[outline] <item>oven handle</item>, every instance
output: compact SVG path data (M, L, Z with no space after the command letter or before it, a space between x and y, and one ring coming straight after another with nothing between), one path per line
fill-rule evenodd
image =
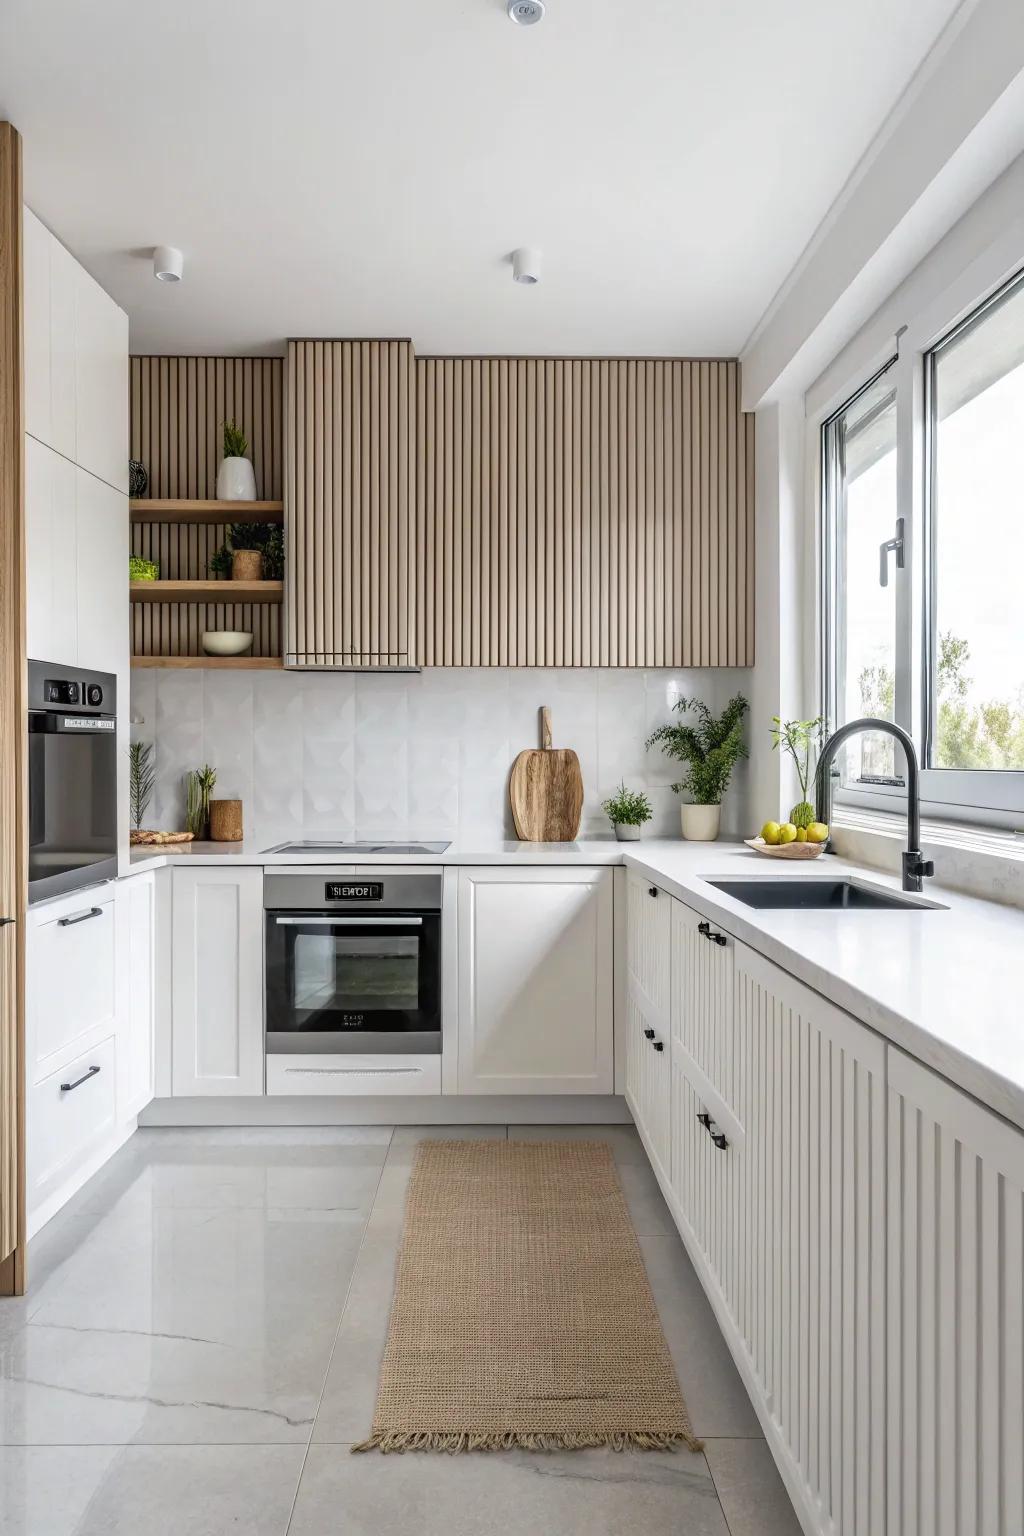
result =
M275 916L275 923L280 926L356 926L360 925L389 926L423 926L423 917L369 916L339 914L332 916Z

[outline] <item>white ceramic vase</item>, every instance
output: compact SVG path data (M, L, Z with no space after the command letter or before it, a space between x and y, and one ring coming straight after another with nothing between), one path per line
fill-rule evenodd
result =
M618 841L628 841L639 840L641 833L640 825L632 824L618 823L614 825L615 835Z
M719 832L721 807L717 804L713 805L683 804L681 808L682 835L684 839L695 841L712 841L717 839Z
M224 458L219 469L217 479L217 499L229 501L256 501L256 486L253 466L249 459L234 456Z

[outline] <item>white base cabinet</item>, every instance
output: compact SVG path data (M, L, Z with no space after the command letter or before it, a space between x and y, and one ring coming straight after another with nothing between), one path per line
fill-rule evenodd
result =
M819 1536L1018 1536L1024 1529L1024 1135L688 907L630 874L627 908L628 976L627 1097L659 1181L737 1363L804 1529ZM670 1088L652 1047L667 1031L670 1044Z
M612 965L613 947L612 870L604 868L534 866L528 869L501 867L471 868L460 870L458 896L458 1092L475 1094L599 1094L613 1091L614 1069Z
M261 868L205 868L172 870L172 1090L175 1095L226 1095L263 1094L264 1088L263 955L263 873Z

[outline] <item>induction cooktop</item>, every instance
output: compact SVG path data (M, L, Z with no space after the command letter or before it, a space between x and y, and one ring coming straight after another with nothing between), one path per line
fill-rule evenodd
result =
M450 841L379 841L347 842L328 840L301 840L279 844L261 851L265 853L280 853L301 855L313 853L344 857L361 857L371 855L434 855L443 853L450 845Z

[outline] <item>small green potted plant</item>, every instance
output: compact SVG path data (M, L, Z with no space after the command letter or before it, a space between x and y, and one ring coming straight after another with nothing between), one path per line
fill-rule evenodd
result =
M614 794L603 802L602 808L612 823L616 838L621 841L640 839L642 826L652 818L652 811L649 800L643 792L635 792L626 788L623 781Z
M747 700L737 693L726 705L721 716L717 718L702 700L680 697L673 707L681 716L692 710L696 724L677 722L664 724L651 733L646 743L648 749L657 744L669 756L686 765L686 774L672 787L675 793L689 793L692 803L681 805L682 836L688 840L713 841L719 833L721 802L736 764L747 755L743 734L743 718L749 707Z
M191 833L196 840L204 840L208 831L210 797L216 782L216 770L207 765L200 769L188 771L184 776L186 793L186 830Z
M129 561L129 577L131 581L156 581L159 576L159 567L156 562L140 557L130 556Z
M236 422L229 420L223 425L223 459L218 472L216 489L218 499L229 501L256 501L256 488L254 470L249 457L249 443L242 429Z

